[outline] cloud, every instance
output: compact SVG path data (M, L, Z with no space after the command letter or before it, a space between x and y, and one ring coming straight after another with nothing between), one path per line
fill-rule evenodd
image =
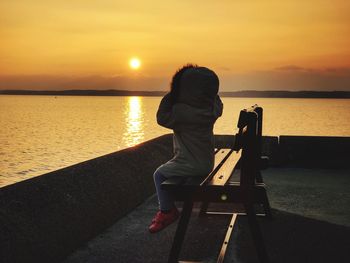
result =
M332 74L349 75L350 75L350 68L344 67L328 67L330 68L326 68L325 67L324 72Z
M285 66L278 67L273 69L277 71L294 72L311 72L317 74L329 74L346 75L350 74L350 68L346 67L336 67L316 68L307 68L294 65L287 65Z
M261 71L257 71L231 75L224 79L221 79L221 87L223 91L238 90L289 90L293 91L300 90L307 90L330 91L336 90L343 91L350 91L350 68L345 67L337 68L325 68L321 69L315 68L306 68L292 65L288 65L269 70Z
M283 66L275 68L275 70L288 71L303 71L307 70L305 68L293 65L285 65L287 66Z
M299 66L295 65L287 65L285 66L281 66L273 69L273 70L282 72L286 73L301 72L316 72L320 71L319 69L309 68Z
M230 68L228 67L222 66L217 68L220 70L225 71L230 71Z

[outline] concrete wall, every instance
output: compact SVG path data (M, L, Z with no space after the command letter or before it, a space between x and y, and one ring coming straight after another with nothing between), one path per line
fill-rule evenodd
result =
M165 135L137 146L91 160L5 187L0 188L0 262L59 262L68 254L86 241L97 235L154 193L152 174L157 167L171 158L172 154L172 135ZM267 136L263 138L262 154L270 157L270 165L274 166L323 167L350 167L350 138L325 137L286 136L274 137ZM230 135L220 135L216 137L216 147L232 147L234 137Z
M263 136L262 141L262 155L268 156L270 166L298 167L301 168L330 168L334 169L341 168L346 168L350 167L350 137L338 137L316 136L285 136L283 135L278 137L274 136ZM216 143L218 148L223 147L229 148L233 146L234 140L234 135L216 135Z
M154 192L154 188L152 176L156 168L172 156L172 135L166 135L134 147L91 160L5 187L0 188L0 262L59 262L68 254L79 246L99 233L141 203Z
M287 166L311 168L315 167L320 168L345 168L350 167L350 137L329 137L307 136L279 136L279 153L277 163L283 166Z

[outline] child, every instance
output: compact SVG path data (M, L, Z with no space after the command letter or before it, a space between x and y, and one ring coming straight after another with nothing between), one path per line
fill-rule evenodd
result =
M152 233L158 232L173 222L178 218L179 213L170 194L160 188L162 182L168 178L174 176L205 176L209 174L213 168L214 164L214 143L213 126L216 120L222 113L223 105L218 95L219 80L216 74L208 68L200 67L196 65L188 64L183 67L176 72L172 79L170 92L164 96L160 103L157 115L157 124L173 130L174 157L169 161L158 168L154 174L154 178L159 204L160 211L156 214L148 230Z

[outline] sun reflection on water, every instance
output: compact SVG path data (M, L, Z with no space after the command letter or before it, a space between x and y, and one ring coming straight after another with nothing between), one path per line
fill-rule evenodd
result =
M144 114L142 108L142 101L141 97L128 97L127 106L124 111L126 127L126 130L123 135L123 140L126 146L130 147L142 142L144 139Z

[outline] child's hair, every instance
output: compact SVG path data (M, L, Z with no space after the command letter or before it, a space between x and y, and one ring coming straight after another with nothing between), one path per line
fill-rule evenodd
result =
M188 63L176 71L176 72L172 78L170 86L170 96L173 104L176 103L177 100L179 95L180 89L180 82L181 78L185 71L191 68L198 68L198 65L196 64Z

